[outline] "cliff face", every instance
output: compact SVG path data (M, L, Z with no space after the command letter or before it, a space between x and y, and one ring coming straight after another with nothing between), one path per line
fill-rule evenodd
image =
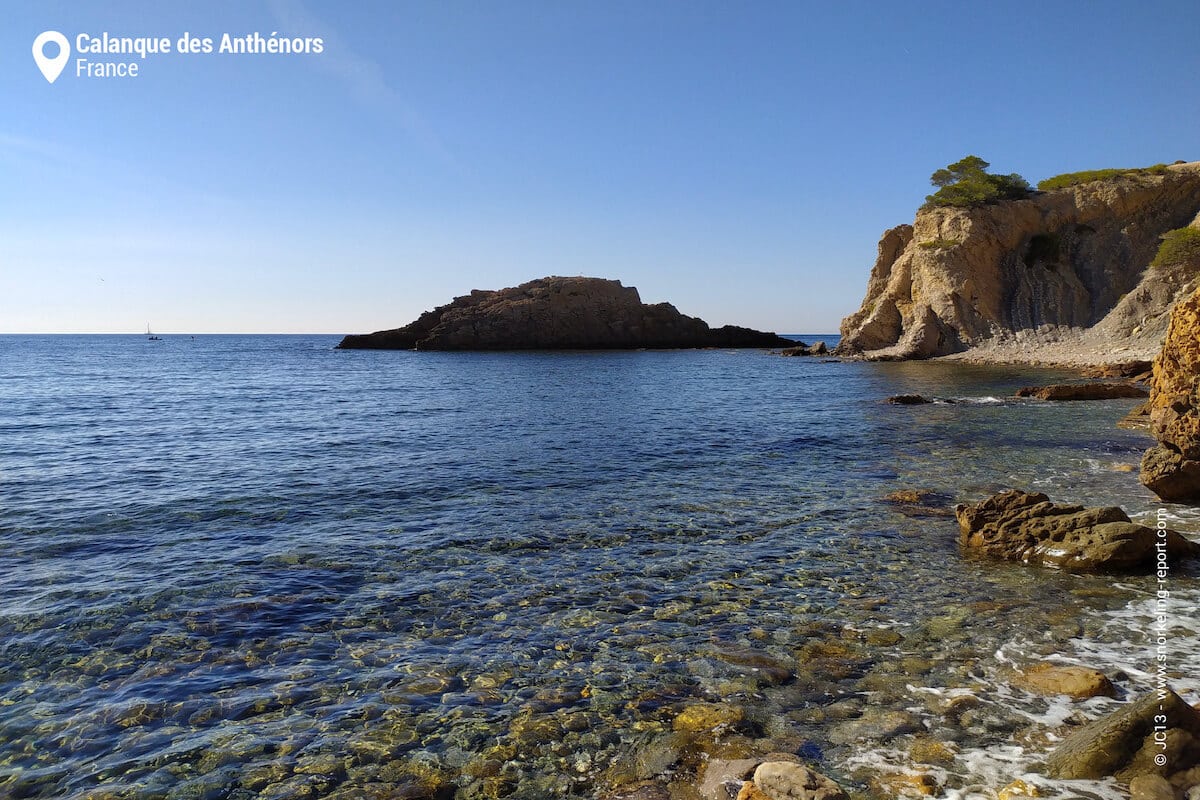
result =
M1200 504L1200 289L1189 298L1177 305L1171 315L1170 323L1163 349L1154 362L1150 404L1151 430L1160 443L1146 452L1142 462L1141 481L1164 500Z
M1200 164L1173 165L1163 174L1111 178L976 208L937 208L919 211L913 224L890 229L882 237L862 308L842 321L839 352L877 358L923 358L947 354L1023 332L1034 336L1064 329L1091 329L1108 336L1161 341L1170 307L1189 287L1190 276L1181 270L1148 270L1164 232L1190 224L1200 210Z
M775 335L733 326L712 329L702 320L684 315L668 303L642 304L637 288L621 286L620 281L579 277L548 277L498 291L475 290L427 313L403 328L345 337L337 347L344 349L493 350L737 347L786 347L796 343Z

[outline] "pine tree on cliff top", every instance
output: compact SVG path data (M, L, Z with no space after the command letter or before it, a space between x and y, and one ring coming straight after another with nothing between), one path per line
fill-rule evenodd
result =
M1017 199L1027 196L1031 191L1029 183L1019 174L1001 175L990 174L986 171L990 164L978 156L970 155L935 172L931 176L931 183L940 189L927 197L923 208L952 206L957 207L971 207L1011 199Z

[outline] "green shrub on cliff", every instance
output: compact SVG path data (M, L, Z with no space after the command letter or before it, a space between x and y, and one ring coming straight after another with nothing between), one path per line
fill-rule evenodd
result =
M1161 237L1162 242L1154 259L1151 263L1151 267L1164 268L1183 264L1200 270L1200 229L1186 227L1167 232Z
M1038 182L1038 190L1047 191L1074 186L1095 181L1120 177L1131 177L1164 174L1167 170L1167 165L1161 163L1145 168L1092 170L1061 174Z
M1027 196L1031 190L1027 181L1018 174L996 175L985 172L990 164L978 156L970 155L933 173L930 180L933 185L939 187L938 191L928 196L923 208L942 207L971 207L1011 199L1017 199Z

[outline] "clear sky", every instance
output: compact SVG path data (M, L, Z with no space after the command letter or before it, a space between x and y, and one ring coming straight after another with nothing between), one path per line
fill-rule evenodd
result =
M190 332L353 332L395 327L471 288L500 288L549 274L610 276L715 325L731 323L784 332L828 332L859 305L882 230L911 220L934 170L971 152L1033 181L1064 171L1200 159L1200 2L745 2L667 1L421 2L2 2L0 13L0 332ZM55 84L45 80L32 59L32 41L45 30L61 31L75 51L78 37L211 37L279 34L323 39L321 54L88 55L94 64L139 62L138 77L78 77L74 52Z

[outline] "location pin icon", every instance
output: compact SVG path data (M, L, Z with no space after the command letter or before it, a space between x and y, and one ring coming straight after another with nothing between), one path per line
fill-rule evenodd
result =
M67 38L61 33L57 31L45 31L37 36L34 40L32 50L35 63L49 83L54 83L63 70L70 56L70 47ZM57 44L59 48L58 56L47 57L44 52L45 45L51 42Z

